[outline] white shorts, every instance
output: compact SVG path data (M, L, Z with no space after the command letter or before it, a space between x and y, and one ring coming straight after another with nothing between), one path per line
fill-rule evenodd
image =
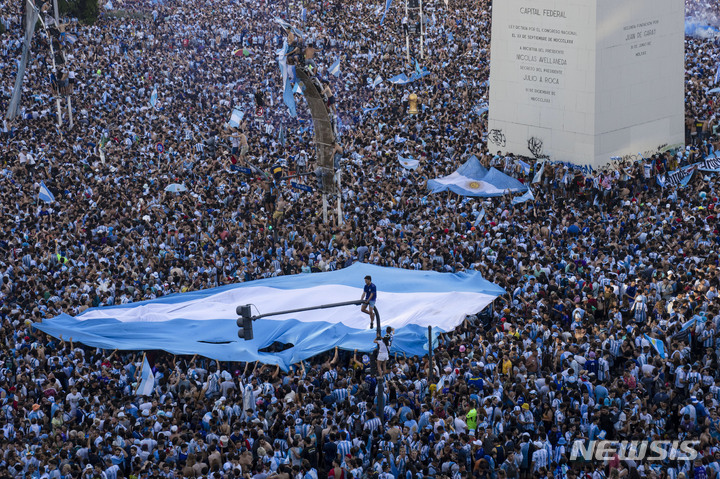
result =
M386 361L389 359L389 355L386 353L379 353L377 359L380 361Z

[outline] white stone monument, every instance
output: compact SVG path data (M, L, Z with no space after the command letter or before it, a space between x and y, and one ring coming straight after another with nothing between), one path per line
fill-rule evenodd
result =
M637 154L650 155L667 147L684 144L684 0L501 0L493 3L488 144L489 150L566 162L595 168L606 164L614 157L635 158Z

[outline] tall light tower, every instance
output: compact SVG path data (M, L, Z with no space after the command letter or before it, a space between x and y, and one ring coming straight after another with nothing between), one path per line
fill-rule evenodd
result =
M43 4L40 8L31 0L24 0L26 14L25 35L21 60L19 65L13 92L6 116L7 121L14 119L17 115L22 94L22 86L26 68L30 53L32 39L34 35L36 24L39 20L47 37L50 50L50 55L52 62L52 72L55 79L55 96L56 100L58 125L62 127L61 84L62 80L59 76L56 60L56 49L61 63L65 64L65 53L62 48L60 40L63 30L60 23L58 5L57 0L53 0L53 15L44 13L50 10L50 4ZM67 92L68 114L71 128L73 124L72 111L70 93L70 88L66 86ZM52 31L47 30L49 24Z
M406 52L407 62L410 63L410 56L411 35L417 35L420 40L420 55L421 59L424 59L424 29L423 6L422 0L405 0L405 19L403 22L406 44Z
M34 7L28 0L23 0L25 5L25 33L21 60L18 66L18 70L12 96L5 117L8 120L13 120L17 115L22 92L22 85L27 64L30 53L31 43L35 28L39 15L38 11Z

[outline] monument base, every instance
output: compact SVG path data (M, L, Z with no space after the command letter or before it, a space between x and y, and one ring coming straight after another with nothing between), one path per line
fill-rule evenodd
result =
M531 7L524 0L505 0L493 4L488 145L489 150L572 163L596 168L605 165L614 157L635 158L638 153L648 156L668 146L684 143L684 2L680 0L599 0L584 2L565 0L541 0L533 2Z

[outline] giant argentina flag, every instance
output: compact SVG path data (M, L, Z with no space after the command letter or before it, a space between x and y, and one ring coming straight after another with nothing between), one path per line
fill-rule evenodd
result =
M380 315L382 327L393 326L396 332L391 351L421 356L427 353L427 326L432 325L434 332L449 331L460 325L466 315L479 312L505 291L482 277L479 272L445 273L388 268L357 263L347 268L331 272L283 276L230 285L202 291L175 294L149 301L89 309L77 317L62 314L34 326L55 337L62 335L92 347L127 350L162 350L181 355L197 354L224 361L260 362L280 366L286 370L293 364L334 348L369 352L374 349L375 330L369 330L369 316L360 311L359 305L289 314L256 320L253 325L254 339L248 342L238 338L236 306L253 304L253 315L360 299L363 291L365 275L371 275L378 292L376 307ZM262 350L277 342L293 346L281 352L266 352Z
M515 193L527 191L527 187L517 180L492 167L489 171L483 167L475 156L471 156L460 168L450 175L428 181L428 187L432 193L438 193L446 191L450 191L463 196L488 197L502 196L507 193Z

